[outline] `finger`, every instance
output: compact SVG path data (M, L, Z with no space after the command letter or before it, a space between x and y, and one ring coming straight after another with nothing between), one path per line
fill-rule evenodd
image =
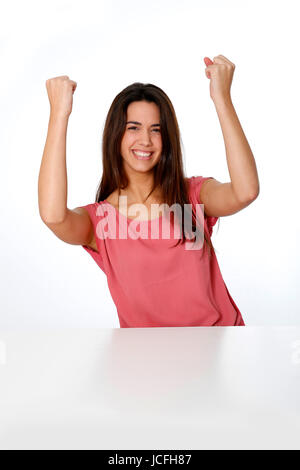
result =
M214 64L207 65L206 69L204 69L210 72L214 72L218 67L218 65L213 63Z
M229 64L234 65L229 59L222 55L219 55L219 57L223 58L223 59L229 63Z
M214 64L223 64L227 65L225 64L229 65L229 63L219 56L217 56L213 58Z
M72 89L72 93L74 93L76 89L77 85L77 82L76 82L72 80L70 80L71 87Z
M214 64L213 63L209 57L204 57L204 61L206 66L210 65Z
M231 61L224 56L223 55L219 55L213 58L215 63L220 63L218 64L224 63L231 64L229 65L235 66Z
M207 77L207 78L211 78L211 70L212 72L211 66L209 66L205 68L205 73Z

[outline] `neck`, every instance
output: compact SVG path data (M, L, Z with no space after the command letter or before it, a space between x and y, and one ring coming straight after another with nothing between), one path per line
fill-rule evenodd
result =
M147 197L151 190L154 183L154 179L153 172L149 173L144 173L138 172L134 174L128 175L127 174L129 182L127 186L124 190L120 189L120 196L127 196L128 204L137 203L142 203L140 204L151 202L155 200L160 198L161 193L160 188L155 188L155 189L147 199Z

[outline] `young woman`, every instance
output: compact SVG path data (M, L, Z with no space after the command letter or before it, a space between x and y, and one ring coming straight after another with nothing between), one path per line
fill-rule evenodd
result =
M206 75L210 80L210 95L216 108L224 137L230 182L222 183L211 177L194 176L189 178L184 175L178 123L174 109L167 95L157 85L136 83L127 87L115 97L107 115L102 142L103 173L94 202L71 210L67 206L66 137L68 119L72 109L73 94L78 84L65 76L48 79L46 85L51 108L47 137L39 175L39 208L41 218L56 236L67 243L81 245L89 253L106 275L109 289L116 307L121 327L222 326L245 325L241 313L230 295L222 277L211 239L212 229L219 217L234 214L249 205L259 194L259 184L255 161L232 104L230 90L235 65L220 54L212 60L204 58ZM184 229L184 218L189 212L192 220L191 231ZM163 233L166 219L172 229L166 238ZM204 235L200 246L194 243L200 232ZM201 217L198 207L205 207ZM203 225L199 224L199 214Z

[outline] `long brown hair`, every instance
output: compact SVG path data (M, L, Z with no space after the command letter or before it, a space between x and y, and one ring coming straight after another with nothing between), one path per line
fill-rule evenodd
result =
M121 153L121 142L126 129L127 109L131 102L140 101L146 101L150 103L154 103L159 107L162 142L162 151L160 159L154 168L154 185L147 199L156 187L160 187L163 201L169 207L176 203L181 206L182 214L188 210L186 204L191 204L188 194L188 183L184 173L181 146L180 132L174 108L170 100L164 91L156 85L136 82L123 89L114 99L107 114L103 133L102 148L102 157L103 171L100 183L97 189L96 202L104 201L117 187L120 195L120 189L126 188L128 184L128 179L124 171ZM204 229L204 249L209 247L209 255L214 249L209 237ZM197 216L192 205L192 230L197 233ZM183 228L184 218L181 217L182 223L180 229L181 236L175 246L179 243L183 243L186 239ZM190 241L195 240L190 237Z

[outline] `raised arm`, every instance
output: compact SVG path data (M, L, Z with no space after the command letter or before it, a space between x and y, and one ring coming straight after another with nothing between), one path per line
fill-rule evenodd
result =
M56 236L67 243L87 245L96 248L93 227L88 212L84 209L80 208L76 208L72 210L67 207L67 181L66 158L66 140L68 121L72 108L73 94L76 88L77 84L66 76L61 76L50 79L46 81L46 86L50 104L50 114L48 126L48 131L40 168L38 183L38 197L40 217Z
M204 205L204 209L207 215L216 216L224 216L233 214L246 207L254 201L259 196L259 183L258 174L254 157L239 120L231 99L230 88L235 65L222 55L214 57L214 63L207 56L204 60L207 66L205 70L207 76L210 80L210 94L216 108L222 131L224 140L228 168L230 176L230 182L221 183L215 179L211 179L204 181L200 193L199 198Z

